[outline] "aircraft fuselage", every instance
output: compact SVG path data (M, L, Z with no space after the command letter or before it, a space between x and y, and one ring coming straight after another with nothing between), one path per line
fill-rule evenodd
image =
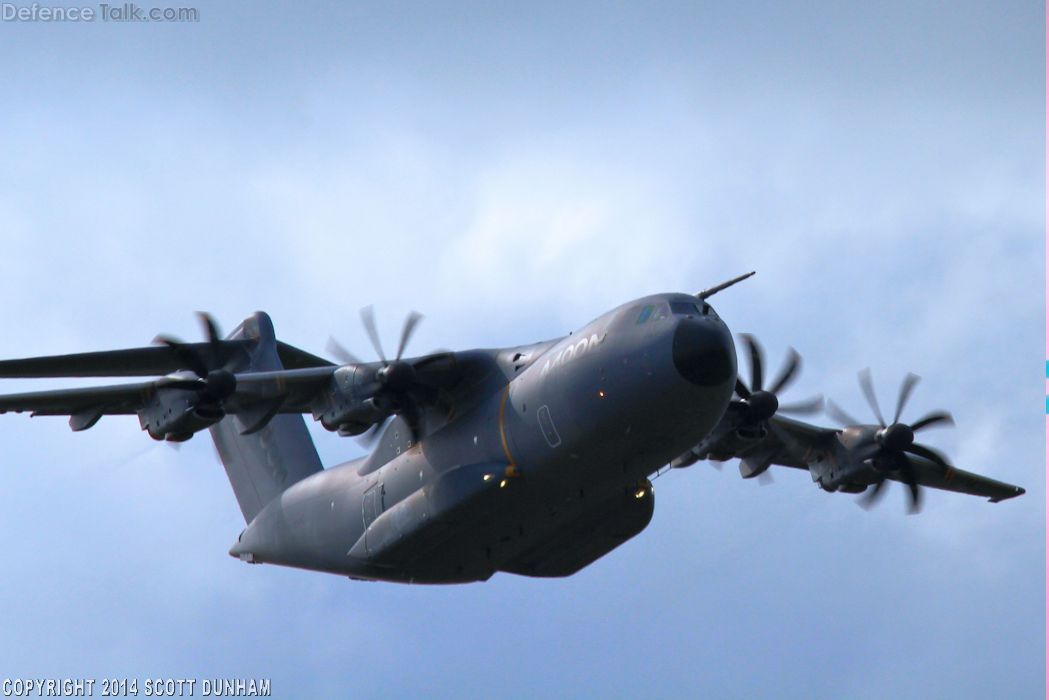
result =
M468 369L450 415L428 412L424 435L415 445L401 418L390 424L375 451L368 457L321 471L296 483L254 517L230 552L248 561L280 564L365 579L426 583L452 583L487 579L497 570L535 576L566 576L578 570L642 531L652 516L654 500L648 476L697 443L718 423L727 408L738 372L730 330L704 301L684 294L660 294L633 301L603 315L566 337L530 346L456 353L457 361Z

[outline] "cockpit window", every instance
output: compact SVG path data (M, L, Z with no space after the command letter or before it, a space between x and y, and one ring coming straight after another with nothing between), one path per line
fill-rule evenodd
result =
M662 320L668 318L668 306L664 303L658 303L656 304L651 304L641 307L636 321L636 325L641 325L650 320Z
M670 304L671 311L676 315L701 315L701 311L695 303L682 301L671 301Z

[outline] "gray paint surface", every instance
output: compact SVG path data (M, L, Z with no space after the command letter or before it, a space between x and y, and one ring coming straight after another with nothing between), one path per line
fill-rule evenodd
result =
M209 429L245 519L248 523L269 503L293 484L322 469L321 462L301 416L285 415L276 416L262 429L251 435L242 435L247 423L236 415L230 415ZM246 366L236 368L242 371L269 371L283 369L276 352L276 340L272 323L267 315L259 313L247 319L231 334L231 338L249 337L258 341Z

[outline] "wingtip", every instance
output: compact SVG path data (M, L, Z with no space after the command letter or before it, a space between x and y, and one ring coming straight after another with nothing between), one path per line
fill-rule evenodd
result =
M1024 495L1027 491L1023 488L1018 486L1014 486L1013 489L1014 489L1013 493L1006 495L988 499L991 503L996 503Z

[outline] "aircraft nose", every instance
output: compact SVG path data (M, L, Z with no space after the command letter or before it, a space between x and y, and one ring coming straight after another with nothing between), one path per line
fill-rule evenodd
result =
M673 361L678 373L690 382L699 386L710 387L721 385L735 378L736 374L735 352L731 335L723 324L708 319L684 318L679 321L673 337L672 348Z

